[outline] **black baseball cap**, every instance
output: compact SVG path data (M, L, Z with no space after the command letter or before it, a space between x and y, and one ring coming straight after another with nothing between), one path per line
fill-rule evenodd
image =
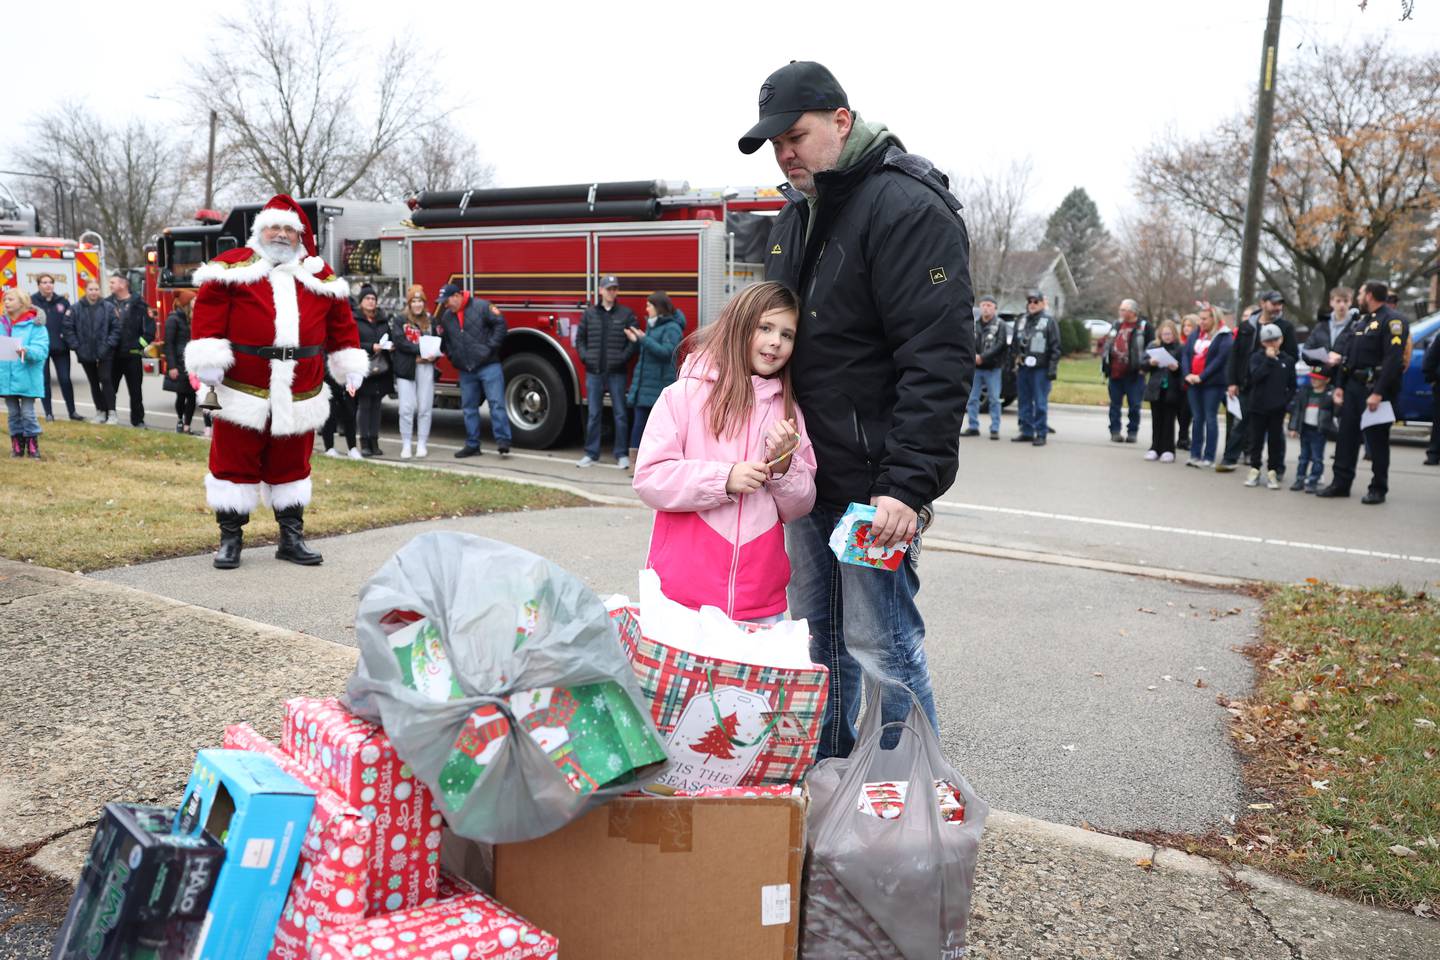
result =
M1259 298L1261 302L1277 302L1283 304L1285 303L1285 298L1280 292L1273 290L1263 292Z
M462 292L462 288L458 285L452 283L443 285L440 289L437 296L437 302L443 302L451 296Z
M617 276L613 275L606 275L600 280L599 289L607 289L613 287L619 287L619 280Z
M998 305L998 302L994 296L988 295L981 295L975 303L981 303L988 302Z
M848 97L832 73L820 63L806 61L793 61L770 74L759 90L759 120L738 142L739 150L745 154L753 154L767 141L785 132L806 112L849 108Z

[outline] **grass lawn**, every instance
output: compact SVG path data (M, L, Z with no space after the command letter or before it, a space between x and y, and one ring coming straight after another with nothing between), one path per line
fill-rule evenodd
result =
M42 461L5 459L0 514L0 556L60 569L85 572L124 564L214 550L219 533L212 513L205 505L203 485L209 447L206 441L190 436L58 420L47 424L41 440ZM409 469L317 456L313 458L314 502L306 514L306 534L312 536L345 533L398 523L458 515L582 505L582 499L553 489L423 469ZM274 541L277 531L271 511L261 507L246 528L246 545Z
M1265 599L1262 638L1246 650L1258 670L1255 693L1247 700L1223 701L1232 714L1231 734L1245 761L1245 777L1256 796L1233 830L1198 838L1166 838L1191 849L1280 873L1326 891L1431 917L1440 912L1440 603L1422 594L1410 596L1397 588L1385 591L1351 590L1313 584L1273 590Z
M1100 405L1108 405L1108 389L1100 368L1100 358L1087 355L1072 355L1062 357L1049 399L1053 403Z

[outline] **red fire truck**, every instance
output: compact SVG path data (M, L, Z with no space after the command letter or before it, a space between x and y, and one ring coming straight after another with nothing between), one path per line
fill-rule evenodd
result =
M17 288L33 295L38 288L37 276L49 273L55 279L55 292L73 302L82 297L91 284L101 284L102 272L101 254L99 248L90 244L63 238L0 235L0 289Z
M662 181L630 182L426 192L402 206L327 199L299 201L316 227L320 254L353 282L375 286L384 310L398 311L409 284L423 284L432 302L441 285L454 282L501 308L509 330L502 352L508 412L517 446L546 447L556 443L577 422L585 396L582 368L573 343L584 307L597 299L599 277L612 273L621 280L620 300L642 317L647 295L662 289L685 314L690 328L712 321L732 292L759 280L770 216L786 202L776 190L691 190L687 184ZM172 228L157 237L151 271L162 318L169 312L175 291L190 286L193 269L223 250L245 244L258 204L234 208L224 222ZM444 359L438 366L437 405L458 406L458 376Z

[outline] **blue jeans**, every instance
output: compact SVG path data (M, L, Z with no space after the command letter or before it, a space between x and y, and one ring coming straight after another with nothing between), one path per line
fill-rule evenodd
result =
M1192 385L1187 393L1192 415L1190 455L1192 459L1210 461L1215 459L1218 447L1218 409L1226 392L1225 385Z
M8 396L5 398L7 407L9 432L10 436L32 437L41 435L42 430L35 412L35 398Z
M998 433L1000 429L1001 411L1002 371L998 368L985 370L975 369L974 380L967 407L968 424L971 429L979 430L979 407L982 390L989 399L990 433Z
M1137 435L1140 427L1141 411L1145 389L1145 380L1138 374L1131 374L1121 378L1112 378L1108 379L1109 399L1109 426L1111 435L1119 434L1121 425L1121 407L1122 399L1129 404L1127 434L1132 437Z
M629 448L628 413L626 405L626 374L623 370L605 374L586 372L586 383L588 406L588 419L584 454L598 461L600 453L604 393L608 390L611 396L614 425L614 437L613 452L616 459L628 456Z
M638 449L641 443L648 419L653 409L653 405L638 405L630 409L632 423L631 423L629 443L630 447Z
M480 449L480 418L479 407L482 402L488 402L493 435L498 448L507 449L511 446L512 436L504 399L504 377L501 363L497 361L482 366L476 371L459 371L459 380L462 410L466 431L466 445Z
M1297 479L1303 479L1311 486L1318 486L1324 471L1324 461L1326 445L1326 436L1324 430L1317 426L1302 425L1300 436L1300 450L1297 468ZM1309 475L1307 480L1307 463L1309 467Z
M810 514L785 524L787 550L792 570L787 599L792 617L807 619L811 637L811 658L829 669L829 694L816 757L848 756L855 744L864 674L903 681L920 702L934 729L939 730L924 647L925 627L914 600L918 590L918 538L897 571L876 570L839 562L827 542L842 512L817 506ZM883 699L882 721L904 721L912 705L908 695L890 690ZM885 739L890 747L899 733Z
M1048 401L1051 385L1045 366L1038 365L1030 369L1022 365L1017 370L1017 413L1020 435L1030 437L1045 437L1048 432Z

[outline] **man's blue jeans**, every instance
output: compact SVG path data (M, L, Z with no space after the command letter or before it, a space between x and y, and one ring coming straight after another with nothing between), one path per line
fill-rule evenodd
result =
M1028 437L1042 438L1048 435L1048 401L1051 385L1046 368L1041 365L1026 367L1022 364L1017 370L1017 413L1020 435Z
M1109 399L1109 425L1111 435L1120 433L1121 425L1121 407L1122 399L1129 404L1127 434L1133 437L1139 433L1145 386L1145 379L1136 372L1120 378L1112 378L1108 379Z
M855 744L864 675L887 677L903 682L919 701L932 726L939 731L924 646L925 626L914 601L919 589L917 538L898 570L892 572L839 563L827 542L842 512L817 506L812 512L785 525L787 550L792 570L787 597L792 618L806 618L811 636L811 658L829 669L829 695L816 758L848 756ZM882 720L887 723L905 720L912 706L909 696L893 689L884 696ZM896 736L891 735L885 743L892 746Z
M504 377L501 363L497 361L484 365L475 371L459 371L459 383L467 446L480 449L480 419L479 408L482 401L488 403L492 429L497 447L504 449L510 448L512 440L511 428L504 399Z
M977 369L974 373L974 380L967 407L968 424L971 429L979 430L979 408L982 391L989 399L990 433L998 433L1000 429L1001 413L1002 372L999 368L991 369Z
M628 412L626 405L626 374L623 370L606 374L586 372L586 383L588 406L588 419L585 444L585 454L592 459L599 460L603 411L603 398L606 391L610 392L615 432L613 450L615 458L627 457L629 452Z

